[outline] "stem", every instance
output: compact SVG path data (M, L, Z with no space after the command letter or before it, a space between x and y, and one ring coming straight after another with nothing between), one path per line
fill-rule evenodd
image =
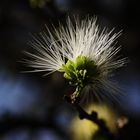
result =
M79 118L82 119L86 119L91 121L97 125L98 125L100 131L107 136L108 136L108 138L113 140L113 136L111 132L110 132L108 128L105 124L104 120L103 119L99 119L98 116L97 112L93 111L91 112L93 113L89 114L78 104L76 98L74 103L72 99L70 98L72 97L66 96L65 96L65 100L75 108L79 114Z

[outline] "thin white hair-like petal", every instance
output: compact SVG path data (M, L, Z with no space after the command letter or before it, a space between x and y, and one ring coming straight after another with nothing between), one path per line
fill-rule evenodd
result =
M105 95L98 94L99 90L97 89L109 90L113 93L119 92L118 91L113 84L108 78L113 70L117 69L123 66L127 63L127 58L121 58L118 54L120 51L121 47L116 47L116 40L121 34L121 32L113 33L114 29L108 32L105 27L102 31L97 24L97 19L95 18L87 19L80 21L77 18L74 25L69 17L67 20L66 26L60 25L58 29L54 28L52 33L46 26L47 32L41 32L37 37L33 36L33 40L29 42L34 51L33 53L29 52L25 52L27 58L22 61L27 65L32 68L31 72L39 72L43 71L46 72L46 75L62 69L64 65L66 65L69 60L75 64L79 55L86 59L90 62L94 62L96 66L90 69L94 70L92 69L96 67L97 71L97 77L91 77L94 81L84 87L86 90L93 89L94 95L98 98L105 96ZM115 98L115 94L111 94L112 97ZM99 76L98 74L99 71Z
M35 72L41 71L52 72L56 71L60 69L61 69L62 65L66 63L66 60L70 60L75 61L78 56L84 56L89 59L94 61L99 68L103 73L103 75L105 71L109 71L111 69L115 69L121 67L126 63L126 59L118 59L117 53L120 51L120 47L115 47L114 45L114 41L120 36L120 32L112 35L111 35L113 31L112 29L108 34L105 28L101 31L99 29L98 25L96 25L96 18L83 20L79 23L77 20L75 25L76 26L74 26L69 18L68 18L66 27L65 27L61 25L59 29L54 28L54 33L52 34L50 30L46 27L47 29L47 34L45 31L41 33L36 37L33 36L33 40L29 42L31 46L32 46L35 51L34 55L33 53L25 52L29 59L24 61L29 66L33 68Z

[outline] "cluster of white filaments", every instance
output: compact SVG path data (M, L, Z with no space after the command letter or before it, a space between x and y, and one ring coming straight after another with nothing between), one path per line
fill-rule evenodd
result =
M30 42L31 45L36 52L35 53L26 52L30 59L23 61L26 63L31 67L33 68L33 72L38 72L45 71L46 75L62 69L62 66L66 64L69 59L75 63L75 62L78 56L82 56L86 57L89 61L94 61L96 65L100 72L100 76L96 78L96 81L101 83L100 86L101 87L115 91L115 87L113 86L112 82L107 79L107 78L111 71L118 68L123 66L126 62L126 58L120 58L118 55L119 50L120 52L120 47L115 47L116 43L114 43L120 34L121 33L117 33L113 34L113 30L112 29L109 33L105 30L107 29L99 30L99 28L96 24L96 20L94 17L93 19L89 19L83 20L80 22L77 21L74 25L69 18L67 21L66 27L65 27L61 25L58 29L54 28L53 33L48 29L47 28L47 33L45 32L40 33L38 38L34 37L33 36L33 41ZM95 91L96 93L96 87L92 86Z

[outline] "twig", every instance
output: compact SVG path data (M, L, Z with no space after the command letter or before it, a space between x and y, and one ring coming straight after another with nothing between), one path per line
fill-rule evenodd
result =
M82 119L86 119L91 121L97 125L98 125L100 131L107 136L109 140L111 139L112 140L114 139L114 136L113 135L105 124L105 123L103 119L99 119L98 116L97 112L93 111L91 112L93 113L89 114L79 105L77 100L75 100L75 102L72 101L70 96L65 96L65 98L63 98L77 110L79 114L79 118Z

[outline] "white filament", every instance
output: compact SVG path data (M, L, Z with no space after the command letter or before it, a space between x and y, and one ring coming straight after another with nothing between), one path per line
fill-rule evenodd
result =
M61 69L62 65L66 63L66 60L70 60L75 61L78 56L84 56L91 60L93 60L96 64L101 73L99 78L97 79L101 84L101 88L103 87L102 86L107 89L107 87L111 88L113 89L109 82L107 78L110 72L111 71L118 68L123 66L126 62L125 58L121 59L118 55L119 50L120 52L120 47L116 47L115 44L116 39L120 36L120 32L118 33L113 34L113 29L109 32L105 29L104 28L101 32L99 28L100 27L96 24L96 20L95 18L91 19L87 19L80 22L76 21L76 24L73 25L70 19L68 18L67 22L66 27L65 27L61 25L59 29L54 28L53 34L47 27L48 35L45 31L39 34L39 38L33 37L33 41L30 42L31 46L35 49L35 53L24 52L29 56L30 59L23 61L27 64L34 69L33 72L39 72L44 71L48 74L57 71ZM99 87L97 87L93 89L95 90Z

